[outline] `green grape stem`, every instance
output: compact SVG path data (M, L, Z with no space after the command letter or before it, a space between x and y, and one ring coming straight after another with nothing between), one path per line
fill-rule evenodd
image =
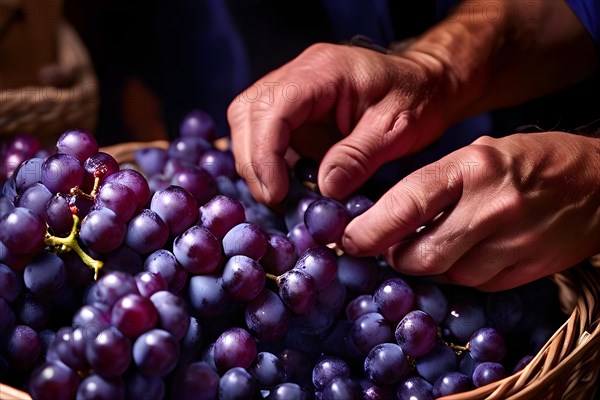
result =
M82 249L77 240L80 220L76 214L73 214L73 226L70 233L67 237L59 237L51 235L47 229L45 240L45 245L62 252L70 251L74 251L88 267L94 270L94 280L98 279L99 270L103 267L103 262L95 259L90 256Z
M270 279L276 282L278 281L278 277L276 275L268 273L265 274L267 275L265 275L267 279Z

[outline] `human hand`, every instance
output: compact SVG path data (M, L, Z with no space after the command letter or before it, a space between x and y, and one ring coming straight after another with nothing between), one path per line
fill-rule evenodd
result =
M311 47L294 60L264 77L234 100L228 110L233 150L239 174L246 180L252 193L257 200L273 205L282 201L288 190L288 163L293 156L290 148L300 155L321 159L318 181L320 192L327 196L340 199L354 191L385 162L418 150L435 140L452 121L450 117L460 102L456 100L446 102L451 85L445 67L433 57L424 53L405 51L402 56L380 54L369 49L327 44L319 44Z
M356 218L348 225L342 243L347 252L356 255L384 253L389 263L400 272L416 275L437 275L442 281L477 287L483 290L504 290L565 269L600 251L600 139L556 132L506 136L500 139L484 137L434 163L412 173L392 188L369 210ZM426 227L415 233L421 225Z

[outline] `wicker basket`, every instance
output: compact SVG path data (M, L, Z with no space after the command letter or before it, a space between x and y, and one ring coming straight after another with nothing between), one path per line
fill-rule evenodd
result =
M557 399L593 400L600 383L599 379L600 369L600 254L586 262L549 277L558 287L561 307L569 317L547 342L529 364L522 370L504 379L471 391L444 397L443 400L534 400ZM169 145L167 141L131 142L100 149L112 155L120 162L132 162L135 150L151 146L165 148ZM0 400L32 400L28 394L5 385L0 384ZM226 140L220 140L215 143L216 147L224 149L228 144Z
M70 24L59 17L49 21L55 25L46 30L46 34L51 33L49 38L40 38L39 34L33 35L36 40L47 42L48 46L55 45L54 64L65 70L76 71L74 83L65 87L41 86L30 76L30 84L15 87L8 84L0 85L0 140L4 141L19 133L28 133L33 135L46 145L53 144L61 133L70 128L80 128L93 131L95 127L98 107L98 85L87 50ZM26 65L29 61L23 54L3 54L0 50L0 57L22 57L21 62ZM50 18L36 18L25 20L32 26L32 31L41 22ZM11 51L22 46L8 46ZM62 4L60 1L39 4ZM22 1L24 8L32 2ZM10 1L17 6L21 1ZM28 43L23 39L23 46L27 47ZM13 66L20 60L14 60ZM42 46L37 45L34 50ZM0 74L4 73L0 67ZM17 82L22 82L22 77ZM48 61L47 56L44 61Z

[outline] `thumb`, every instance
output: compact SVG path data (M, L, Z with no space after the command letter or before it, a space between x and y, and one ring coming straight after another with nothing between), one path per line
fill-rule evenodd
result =
M365 112L352 132L333 146L325 155L320 166L318 180L319 188L322 194L337 199L342 199L356 190L385 163L406 154L412 150L418 136L413 127L414 118L411 111L403 111L397 114L382 110L381 107L372 107Z

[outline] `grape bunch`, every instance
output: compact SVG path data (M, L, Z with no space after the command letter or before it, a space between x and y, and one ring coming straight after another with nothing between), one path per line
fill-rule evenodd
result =
M347 223L374 204L368 194L359 192L341 202L320 195L316 186L317 163L302 158L291 172L291 188L282 211L277 212L255 201L238 172L230 149L216 145L214 121L208 114L196 109L183 118L178 137L165 148L152 147L136 150L134 163L120 164L112 155L102 152L91 133L76 129L62 133L52 151L41 149L32 136L20 135L1 149L3 186L0 201L0 381L28 392L34 400L89 399L431 399L471 390L503 378L525 367L566 318L560 311L556 289L549 280L541 280L505 292L485 293L398 274L380 257L352 257L337 246Z

